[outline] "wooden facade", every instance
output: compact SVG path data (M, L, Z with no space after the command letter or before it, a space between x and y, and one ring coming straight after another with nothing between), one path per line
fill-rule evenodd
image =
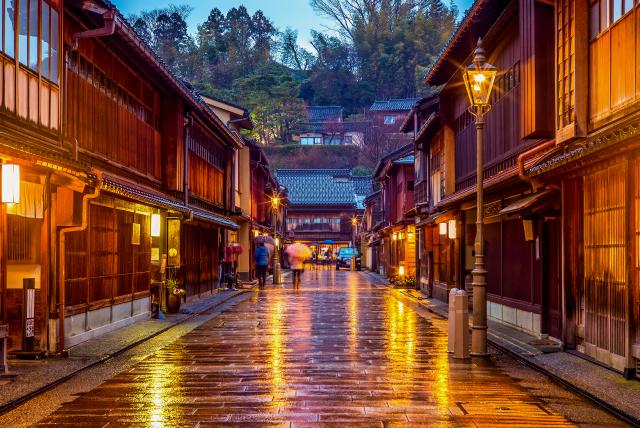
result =
M414 211L414 193L415 179L413 146L409 144L384 157L377 166L373 177L379 185L381 190L380 201L382 208L382 216L379 236L381 243L377 264L383 274L392 277L415 276L416 266Z
M441 85L437 109L426 99L417 104L402 130L413 133L416 146L416 206L418 233L419 285L440 298L451 286L470 288L475 232L475 129L456 64L470 64L472 41L482 36L488 60L499 70L485 127L485 204L484 208L488 304L489 317L533 334L548 335L569 349L575 349L632 377L640 359L640 287L638 271L638 216L640 128L640 32L640 3L636 0L497 1L476 2L425 80L427 84Z
M59 1L27 0L3 2L0 87L0 154L4 163L20 165L20 204L4 205L0 217L0 320L10 325L10 350L56 353L89 337L149 316L151 282L164 280L165 268L175 273L190 300L211 293L218 277L218 252L224 241L224 230L238 227L227 215L231 212L234 152L242 143L198 96L171 74L110 4L97 1L61 5ZM27 279L35 279L35 346L26 349L21 336L31 328L22 317ZM159 216L160 231L152 231L152 216Z
M547 141L554 137L554 114L553 56L547 50L554 42L554 34L547 29L554 27L555 9L546 2L528 0L496 1L476 3L462 23L442 55L424 79L427 84L442 86L436 97L423 100L414 107L411 119L405 122L403 130L414 134L416 148L417 196L416 206L419 261L417 280L419 286L435 297L446 301L452 287L472 290L476 211L475 200L476 172L476 128L462 80L460 69L452 64L471 64L476 39L482 37L488 60L499 70L490 99L491 109L485 116L484 137L484 160L485 204L483 208L488 288L488 315L496 320L533 334L561 335L558 299L558 264L559 244L548 238L559 218L560 198L551 191L529 204L524 202L533 192L532 186L518 175L519 158L539 146L548 148ZM524 222L533 225L534 237L525 237Z

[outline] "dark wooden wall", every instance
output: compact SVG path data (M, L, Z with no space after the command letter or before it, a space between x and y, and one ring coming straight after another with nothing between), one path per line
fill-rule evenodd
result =
M144 175L157 180L161 180L161 100L160 91L152 86L142 72L132 69L122 56L118 56L98 39L88 39L81 42L77 51L70 54L69 59L66 86L66 98L67 110L64 133L68 141L77 141L80 148L120 167L134 170ZM65 22L65 42L70 44L72 34L82 28L70 18Z

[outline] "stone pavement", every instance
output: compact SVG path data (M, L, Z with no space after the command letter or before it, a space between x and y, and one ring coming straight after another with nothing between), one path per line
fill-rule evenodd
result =
M93 389L80 395L39 423L43 426L104 427L127 426L240 426L349 426L443 426L573 426L579 424L598 426L622 426L619 422L576 396L546 392L543 400L532 392L533 387L554 390L545 378L529 370L529 387L507 373L497 361L484 359L469 361L454 360L447 353L446 322L435 317L424 317L419 314L420 306L399 300L392 290L375 286L365 274L333 271L306 271L300 291L277 287L260 291ZM573 408L571 420L559 411L563 406Z
M520 358L530 365L570 385L583 394L600 401L604 404L612 407L618 412L625 414L634 423L640 425L640 383L636 380L626 380L618 373L594 363L572 352L563 352L545 353L528 343L537 338L495 321L489 320L488 340L502 349ZM435 299L428 299L420 292L416 290L393 290L415 300L432 312L445 319L448 317L448 304ZM368 273L376 277L378 281L382 281L377 275Z
M164 320L154 319L147 319L81 343L69 349L69 358L53 356L42 360L30 361L9 359L10 372L17 375L16 381L8 382L0 385L0 408L5 409L13 402L76 374L80 371L98 363L103 362L131 347L136 345L188 319L193 315L223 303L236 295L248 292L249 290L225 291L182 305L180 314L167 315Z

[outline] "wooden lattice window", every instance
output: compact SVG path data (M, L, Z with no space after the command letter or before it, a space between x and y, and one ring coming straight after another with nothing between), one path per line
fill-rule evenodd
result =
M557 122L560 129L567 126L575 121L575 15L574 0L562 0L558 2L557 11L557 94Z
M626 168L624 164L619 164L584 177L584 288L580 296L585 328L585 341L598 348L619 356L626 356L625 340L627 331L626 288L627 284L626 261L627 255L626 232Z

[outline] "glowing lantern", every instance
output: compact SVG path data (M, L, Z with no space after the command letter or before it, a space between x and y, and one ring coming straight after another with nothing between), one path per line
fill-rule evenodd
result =
M398 274L401 276L404 276L405 274L405 268L402 264L401 266L399 266Z
M2 164L2 202L5 203L15 204L20 202L20 166L13 164Z
M398 239L398 235L397 232L394 232L392 236L394 241L396 241Z
M161 218L160 214L152 214L151 217L151 236L154 237L160 237L161 235Z
M448 223L448 237L451 239L456 239L457 237L456 221L455 219L451 219Z
M443 235L447 235L447 223L445 222L439 224L439 234L445 236Z

